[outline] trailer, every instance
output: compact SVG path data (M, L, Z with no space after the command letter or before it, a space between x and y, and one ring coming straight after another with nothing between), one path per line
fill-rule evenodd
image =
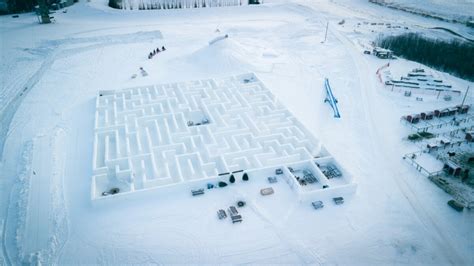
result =
M344 203L344 198L342 197L337 197L333 198L333 200L336 205L340 205Z
M192 196L194 196L203 195L204 193L204 189L197 189L195 190L191 190Z
M242 216L240 215L232 215L231 217L232 223L242 222Z
M242 216L240 215L239 214L235 206L230 206L228 209L229 214L232 221L232 223L242 222Z

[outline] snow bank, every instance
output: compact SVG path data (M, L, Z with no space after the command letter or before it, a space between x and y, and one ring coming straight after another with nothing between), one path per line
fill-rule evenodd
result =
M28 237L24 235L26 224L28 206L29 184L31 176L31 164L32 158L33 142L29 140L23 147L21 158L19 164L21 168L15 184L10 194L10 200L7 214L6 227L4 233L4 242L7 261L21 261L21 256L23 249L22 242Z
M51 264L66 241L68 230L66 210L63 192L64 162L65 157L61 148L64 146L65 132L58 127L51 137L39 137L25 144L21 164L22 169L18 181L12 193L13 198L10 202L11 214L7 223L16 225L16 231L6 231L6 242L8 247L17 247L8 250L10 258L14 261L20 261L31 264ZM50 151L51 157L45 156L44 153Z

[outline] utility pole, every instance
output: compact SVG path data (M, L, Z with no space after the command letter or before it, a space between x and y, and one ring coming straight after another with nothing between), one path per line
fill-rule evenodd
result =
M325 38L323 42L324 43L326 41L327 37L328 28L329 22L327 22L325 34Z
M46 3L46 0L40 0L38 1L39 7L39 14L41 19L40 23L44 24L51 23L51 21L49 15L49 11L48 7Z
M471 88L468 86L465 94L462 102L461 106L463 106L466 98L469 90Z

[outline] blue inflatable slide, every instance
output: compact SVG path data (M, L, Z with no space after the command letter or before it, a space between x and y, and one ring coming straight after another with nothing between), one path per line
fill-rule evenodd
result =
M334 96L331 88L329 84L329 82L327 78L325 78L325 83L326 97L324 101L324 102L328 102L332 108L334 112L334 117L339 118L340 118L340 114L337 105L338 101L337 100Z

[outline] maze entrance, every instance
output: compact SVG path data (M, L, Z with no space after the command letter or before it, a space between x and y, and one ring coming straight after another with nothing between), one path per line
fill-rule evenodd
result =
M121 193L132 192L155 187L166 186L215 177L220 174L241 170L249 170L313 159L325 152L320 143L275 97L254 74L244 74L226 78L201 80L188 82L164 84L110 91L100 91L96 99L95 132L93 163L92 198L102 197L103 192L118 187Z

